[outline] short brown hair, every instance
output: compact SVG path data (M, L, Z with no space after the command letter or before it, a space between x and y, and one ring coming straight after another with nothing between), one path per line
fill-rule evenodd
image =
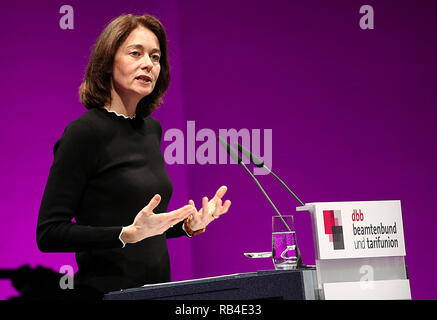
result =
M111 78L115 53L123 42L136 27L143 26L153 32L158 39L161 53L160 62L161 70L154 89L149 95L142 98L137 105L136 117L144 118L151 114L162 102L162 97L169 85L170 79L167 43L167 38L164 28L159 20L152 16L147 14L140 16L129 14L124 14L109 22L96 41L93 48L86 71L84 79L79 89L79 93L80 101L87 109L98 108L110 103L111 97Z

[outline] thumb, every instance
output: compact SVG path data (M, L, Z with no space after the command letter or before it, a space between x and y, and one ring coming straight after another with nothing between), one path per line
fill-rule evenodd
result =
M157 193L143 209L145 211L149 212L153 212L153 211L159 204L161 200L161 196L158 194Z

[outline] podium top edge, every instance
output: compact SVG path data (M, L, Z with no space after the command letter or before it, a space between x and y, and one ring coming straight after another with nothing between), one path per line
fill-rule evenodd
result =
M364 204L377 203L381 204L384 203L399 203L402 201L400 200L378 200L376 201L354 201L334 202L317 202L307 203L303 206L296 207L297 212L298 211L304 211L309 209L317 205L323 205L327 204L331 205L348 204L356 204L360 203Z

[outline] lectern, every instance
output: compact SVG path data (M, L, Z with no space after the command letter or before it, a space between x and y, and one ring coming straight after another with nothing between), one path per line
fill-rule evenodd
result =
M268 300L272 299L279 300L313 300L317 298L315 295L317 282L316 278L315 268L300 270L270 270L206 278L150 285L146 285L139 288L135 288L107 293L104 297L105 300L264 300Z
M401 207L401 202L393 201L330 202L321 202L309 203L296 209L300 211L310 212L311 217L315 248L316 264L319 296L323 299L385 299L411 299L410 286L404 259L406 255Z
M144 300L148 299L169 300L240 300L271 299L298 300L311 299L411 299L410 285L404 259L406 255L401 207L400 201L364 201L360 202L313 202L297 208L303 214L310 212L316 257L316 268L289 270L270 270L175 282L151 285L108 293L104 296L104 300Z

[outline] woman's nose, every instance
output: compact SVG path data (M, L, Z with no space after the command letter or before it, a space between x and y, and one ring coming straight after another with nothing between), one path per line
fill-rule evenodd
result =
M144 59L142 61L141 65L141 69L146 69L149 73L153 67L153 64L149 56L148 55L144 55Z

